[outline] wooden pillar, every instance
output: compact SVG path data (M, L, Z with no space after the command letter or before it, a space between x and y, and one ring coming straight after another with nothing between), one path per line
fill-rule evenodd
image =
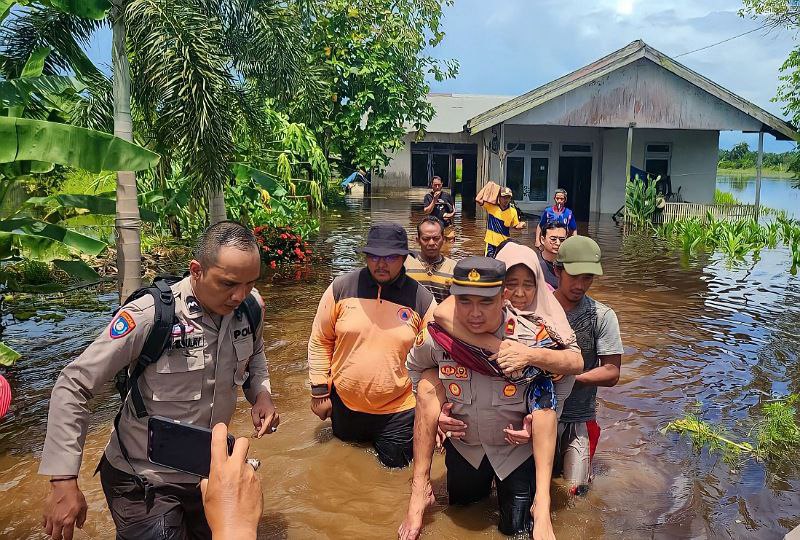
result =
M634 122L630 122L628 128L627 140L626 161L626 168L625 173L627 182L631 179L630 174L630 170L632 162L632 150L633 134L633 130L636 124Z
M761 131L759 133L758 150L756 168L756 176L755 199L754 206L755 204L755 217L758 221L760 213L760 196L762 177L763 150L764 134L765 132Z
M502 186L505 186L505 159L506 157L505 142L504 123L501 123L500 126L499 149L498 153L500 177L495 182Z

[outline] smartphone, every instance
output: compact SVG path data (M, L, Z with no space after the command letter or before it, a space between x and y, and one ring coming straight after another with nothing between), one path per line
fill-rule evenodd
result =
M212 429L196 426L160 416L150 416L148 422L148 459L152 463L205 478L209 476L211 457L211 445ZM228 455L232 454L235 438L229 434L227 438Z

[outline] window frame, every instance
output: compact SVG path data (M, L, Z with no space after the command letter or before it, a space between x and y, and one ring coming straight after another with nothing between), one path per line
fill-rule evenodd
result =
M642 164L645 170L647 169L647 164L648 160L667 160L667 176L671 176L671 162L673 146L672 143L666 142L654 142L646 142L644 146L644 159ZM660 145L668 147L668 152L653 152L648 149L653 145Z
M514 150L506 154L506 159L514 157L520 157L524 158L524 168L522 184L523 186L523 196L517 200L522 202L539 203L546 203L548 199L546 194L544 200L534 200L530 199L530 185L532 177L532 158L542 158L547 159L547 180L548 187L544 190L547 195L549 189L553 143L550 141L516 140L514 141L506 141L506 149L510 145L525 145L525 150ZM532 145L547 145L547 150L532 150ZM508 165L506 162L504 183L507 181L508 169Z

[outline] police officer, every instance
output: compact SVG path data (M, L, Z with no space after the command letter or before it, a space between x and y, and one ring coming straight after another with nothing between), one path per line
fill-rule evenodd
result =
M416 539L419 535L424 509L433 499L430 483L430 468L439 413L445 400L453 404L452 415L467 424L461 440L447 439L445 443L449 504L469 504L489 496L493 479L497 487L500 516L499 530L505 534L527 533L531 526L530 508L534 481L534 464L530 445L509 444L504 429L510 424L519 429L523 424L527 412L524 389L501 378L484 375L455 361L452 355L427 330L419 335L407 359L407 366L417 398L416 418L414 438L414 465L411 497L407 518L398 532L400 538ZM457 262L450 293L456 297L456 318L474 334L493 333L501 340L505 334L509 313L503 309L502 286L506 271L504 262L484 257L469 257ZM438 367L438 380L435 385L423 377L423 371Z
M200 238L194 260L189 263L189 275L171 287L175 303L171 340L156 362L146 367L136 383L148 415L159 415L198 426L210 427L220 422L229 424L237 402L237 387L247 382L245 396L252 405L251 416L258 436L275 431L280 421L271 397L262 336L263 322L259 319L254 337L247 317L243 317L240 306L251 293L263 308L263 302L253 286L261 271L258 243L250 230L234 222L220 222L208 228ZM82 527L88 506L77 482L90 413L87 402L123 367L132 373L154 324L155 300L149 293L123 306L97 339L76 359L63 369L52 391L47 430L39 473L50 476L51 490L44 504L44 531L55 540L72 538L74 526ZM198 477L149 463L147 455L147 417L138 418L130 390L98 468L105 496L117 529L117 539L212 538L204 513Z

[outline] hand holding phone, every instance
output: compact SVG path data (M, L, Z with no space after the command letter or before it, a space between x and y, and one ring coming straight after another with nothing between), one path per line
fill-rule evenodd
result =
M250 442L245 438L236 439L232 453L226 451L226 441L227 429L225 425L220 423L213 427L211 447L211 467L209 477L200 482L205 513L214 539L255 539L258 523L263 511L263 499L260 481L246 458Z
M211 463L212 430L207 428L184 423L161 416L150 416L148 422L148 459L152 463L180 471L206 478L209 474ZM227 435L227 450L228 456L232 453L235 441L232 435Z

